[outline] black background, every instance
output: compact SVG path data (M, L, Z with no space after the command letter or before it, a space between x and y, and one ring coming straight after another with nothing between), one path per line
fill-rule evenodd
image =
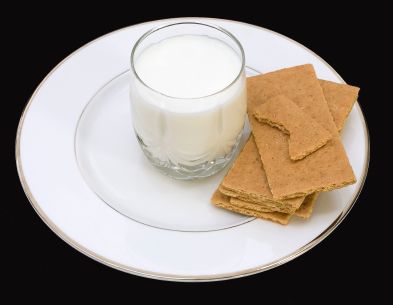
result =
M8 256L3 265L7 275L7 288L34 289L38 298L43 291L57 292L64 297L81 292L114 297L125 294L130 301L141 292L140 288L147 287L152 293L144 294L148 300L161 288L159 296L169 295L174 300L179 299L176 291L190 291L189 298L208 298L200 289L214 288L213 292L221 296L255 297L257 302L262 302L267 298L274 298L278 303L295 304L314 300L319 303L363 296L377 297L381 295L374 287L382 290L380 277L391 263L382 258L385 244L378 241L385 229L369 218L375 218L375 200L372 186L378 178L373 167L374 146L372 145L371 165L366 184L358 201L343 223L327 238L315 248L296 259L273 270L246 278L222 282L191 284L164 282L141 278L117 271L95 262L73 249L52 233L34 212L20 187L16 172L13 151L11 161L5 165L10 171L7 184L15 188L12 204L2 206L4 232L7 247L1 250ZM12 127L7 123L7 134L12 148L19 118L25 104L37 85L54 66L70 53L93 39L116 29L141 22L164 18L193 16L214 17L237 20L259 25L278 32L296 40L320 55L350 84L361 86L359 101L367 119L373 144L378 119L376 109L378 85L381 81L378 67L385 67L381 62L388 46L381 43L383 38L379 30L386 29L391 21L382 17L385 9L380 7L352 7L348 9L338 5L320 3L314 7L300 8L297 4L290 6L280 3L275 9L267 6L255 7L241 3L216 10L194 3L183 3L177 12L169 2L159 6L151 2L143 10L112 3L101 6L96 3L87 9L69 3L51 5L6 9L2 10L3 20L3 66L10 77L5 89L9 94L7 109L12 108L6 119L14 118ZM370 22L370 16L378 19Z

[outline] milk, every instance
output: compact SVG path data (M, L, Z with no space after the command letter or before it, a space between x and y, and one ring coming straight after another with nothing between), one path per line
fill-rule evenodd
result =
M134 59L134 68L140 80L135 76L131 80L130 96L131 100L134 128L136 133L140 137L152 156L164 162L189 166L193 166L225 156L231 151L243 128L246 111L246 94L245 77L240 56L227 44L219 40L207 36L193 35L182 35L165 39L149 46L140 52Z

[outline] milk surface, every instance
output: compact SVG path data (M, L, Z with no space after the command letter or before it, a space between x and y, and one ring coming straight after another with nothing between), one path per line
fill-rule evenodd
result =
M241 66L241 61L235 51L221 41L204 36L187 35L167 39L146 49L138 58L135 65L136 71L140 77L147 85L168 96L184 98L194 98L206 96L215 93L229 85L236 77L240 70Z
M169 38L148 47L137 55L134 61L135 70L142 82L135 77L131 81L130 95L131 101L134 127L136 132L146 145L153 156L163 161L190 166L217 159L230 152L237 138L243 127L246 111L246 91L244 70L237 79L242 67L241 57L230 46L219 40L205 36L193 35L185 35Z

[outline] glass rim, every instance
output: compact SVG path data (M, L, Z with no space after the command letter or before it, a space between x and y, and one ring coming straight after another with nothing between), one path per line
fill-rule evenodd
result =
M146 32L137 40L132 49L130 59L131 65L131 69L133 73L141 84L147 88L158 94L166 97L171 99L192 100L201 99L213 96L221 93L231 87L235 83L236 83L243 73L245 66L245 55L244 50L239 40L231 33L227 30L219 26L198 22L189 21L187 22L182 22L172 23L156 27L151 29ZM146 39L150 35L156 32L165 28L178 25L197 25L209 27L219 31L223 33L233 40L238 47L240 51L241 55L241 66L239 71L234 79L227 85L223 88L217 91L207 95L195 97L181 97L171 96L161 92L153 88L145 83L138 74L135 68L134 62L134 58L136 50L142 41Z

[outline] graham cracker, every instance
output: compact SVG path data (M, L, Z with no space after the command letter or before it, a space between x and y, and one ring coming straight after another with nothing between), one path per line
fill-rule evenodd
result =
M353 86L345 84L341 84L329 81L323 80L319 80L319 83L321 86L330 111L338 131L341 132L345 124L346 119L351 111L353 106L357 99L360 88ZM296 212L295 215L304 218L309 218L311 215L316 201L320 193L314 193L307 196L304 201L300 207Z
M348 116L351 111L353 106L357 99L360 88L346 84L341 84L333 82L319 79L319 83L323 90L324 95L336 126L339 133L343 129L346 120ZM300 207L296 212L295 215L304 218L309 218L311 215L316 201L320 193L314 193L307 196L304 201Z
M253 134L263 165L272 194L274 199L285 199L308 195L314 192L327 191L345 186L354 183L356 179L340 140L339 135L321 88L317 79L312 65L308 64L276 71L261 75L248 78L247 82L248 92L248 112ZM332 135L332 139L325 145L305 158L295 162L291 160L288 153L286 136L278 130L266 124L259 123L252 114L258 106L264 103L270 98L283 93L294 102L300 109L326 129Z
M289 220L292 215L278 212L263 212L247 209L237 207L230 204L229 197L224 195L217 190L216 190L212 198L212 203L219 207L238 213L259 218L270 220L284 225L288 224Z
M357 99L360 88L352 86L345 84L340 84L329 81L323 80L319 80L319 83L322 88L324 95L336 126L339 132L341 131L350 112L354 104Z
M288 144L289 157L293 160L300 160L317 150L327 143L331 138L331 134L327 131L319 124L302 111L297 105L284 95L279 95L269 99L264 103L255 108L254 113L255 118L260 122L268 124L273 127L275 127L289 135Z
M255 143L252 134L249 139L238 156L234 163L222 182L220 190L221 188L225 194L225 190L231 191L245 198L252 198L253 201L258 202L269 202L292 206L296 209L300 206L304 198L296 198L285 200L274 200L268 184L265 172ZM232 196L234 194L227 194Z

